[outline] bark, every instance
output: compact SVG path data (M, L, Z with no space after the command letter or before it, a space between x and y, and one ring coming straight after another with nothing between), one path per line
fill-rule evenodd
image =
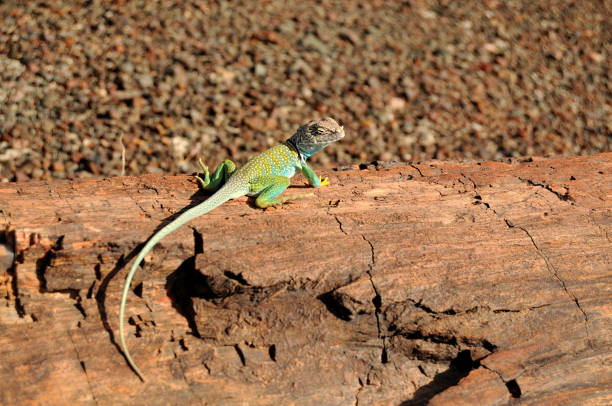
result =
M612 400L612 153L584 157L500 162L438 162L364 165L325 172L332 185L316 190L302 188L305 179L296 176L288 193L314 192L313 196L264 211L245 198L233 200L166 237L151 253L137 275L128 299L127 343L148 381L142 384L127 365L117 345L119 299L128 262L154 230L185 208L205 199L190 176L149 176L0 184L0 204L3 235L0 253L0 286L3 292L0 310L0 404L123 404L324 405L573 404L609 404Z

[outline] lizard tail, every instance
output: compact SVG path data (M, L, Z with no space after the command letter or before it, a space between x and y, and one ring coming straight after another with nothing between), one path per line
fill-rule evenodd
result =
M131 266L124 283L124 287L121 299L119 318L119 330L121 347L126 359L128 363L141 380L145 381L144 376L131 357L125 341L124 332L124 319L127 296L132 280L139 265L144 258L161 239L189 221L195 218L207 213L227 201L245 194L230 193L230 188L225 189L230 184L226 184L214 194L202 203L187 210L170 223L165 226L152 236L141 250Z

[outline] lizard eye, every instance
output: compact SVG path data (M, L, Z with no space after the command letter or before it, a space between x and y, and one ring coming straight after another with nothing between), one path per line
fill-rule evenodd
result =
M316 130L316 134L318 135L322 135L326 132L325 131L323 128L319 127Z

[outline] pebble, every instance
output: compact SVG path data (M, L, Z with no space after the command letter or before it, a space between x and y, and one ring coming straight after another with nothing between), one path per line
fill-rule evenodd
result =
M144 0L125 2L92 2L81 10L68 1L60 0L51 8L44 3L0 2L0 15L4 15L0 43L0 181L91 176L120 175L119 136L123 134L128 158L127 174L189 172L199 156L216 163L228 156L241 164L261 148L288 138L302 122L323 115L331 115L343 123L348 137L312 158L313 165L344 165L374 160L443 159L500 159L511 156L591 154L611 149L612 107L608 14L594 2L575 2L570 9L561 2L549 2L545 8L529 0L468 2L447 2L443 8L424 1L375 3L329 0L293 2L243 2L239 9L215 2L204 6L172 0L159 0L154 8Z

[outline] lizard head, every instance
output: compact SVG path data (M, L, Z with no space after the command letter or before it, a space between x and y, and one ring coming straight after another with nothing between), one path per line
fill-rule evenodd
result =
M342 139L345 135L343 126L339 125L337 121L329 117L310 121L299 127L295 134L289 139L289 143L295 147L302 156L304 160L324 148L331 143Z

